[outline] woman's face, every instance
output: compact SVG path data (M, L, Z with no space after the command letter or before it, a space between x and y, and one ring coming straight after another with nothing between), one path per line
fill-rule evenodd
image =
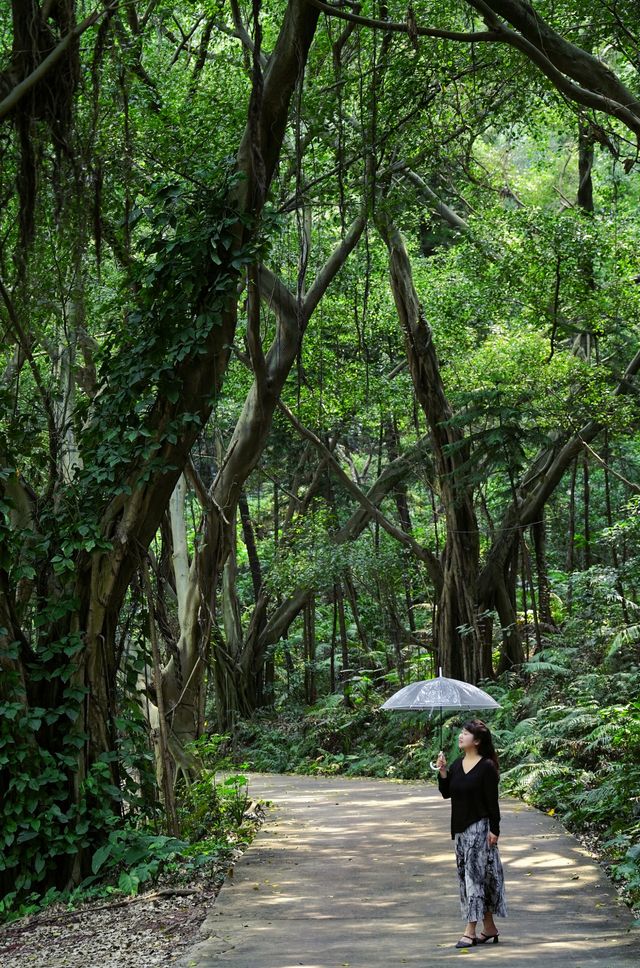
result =
M472 733L463 728L459 735L459 748L465 752L472 752L476 751L480 741L476 739Z

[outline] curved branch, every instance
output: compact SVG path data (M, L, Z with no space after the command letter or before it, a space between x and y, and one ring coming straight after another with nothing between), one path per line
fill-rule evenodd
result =
M607 68L598 58L568 41L549 26L535 11L531 5L515 0L467 0L468 4L483 17L488 26L499 33L503 41L524 53L552 82L559 91L575 102L618 118L640 139L640 103L612 71ZM498 14L516 27L516 31L497 19Z
M485 17L501 16L518 30L520 36L544 53L552 64L583 87L596 91L625 107L634 109L636 117L640 116L640 101L599 58L568 40L551 27L534 9L533 4L516 0L467 0L468 4ZM494 29L503 29L505 24L498 25L490 18L486 23Z
M318 437L310 430L302 425L291 411L283 402L279 401L277 405L300 435L309 440L323 456L336 474L345 488L361 505L390 535L410 549L418 559L425 563L430 576L436 585L441 578L441 566L437 557L429 549L424 547L410 535L390 522L342 468L332 453Z
M488 31L464 32L421 27L414 24L373 19L347 12L321 0L305 1L330 16L384 31L407 33L410 37L425 36L468 43L483 42L503 42L519 50L544 73L559 91L575 102L602 112L621 121L640 139L640 103L618 78L597 58L568 41L555 31L534 11L532 5L515 0L467 0L468 4L483 17L489 27ZM497 17L498 13L518 29L514 30Z
M587 445L605 428L598 420L592 420L558 447L553 446L539 453L521 479L516 499L506 512L489 551L479 577L479 599L486 605L491 599L492 582L504 567L510 552L520 530L536 522L546 503L554 492L570 464L580 452ZM640 351L638 351L628 365L613 392L615 397L628 393L633 387L633 379L640 371Z
M423 36L471 43L480 42L488 42L500 40L500 35L498 31L494 30L474 32L464 32L414 26L404 23L374 19L350 13L320 0L308 0L306 1L328 15L354 23L390 32L406 33L412 36Z
M536 46L511 29L503 26L501 32L505 42L524 53L552 82L559 91L575 102L617 118L621 121L640 139L640 116L609 96L590 90L571 80L556 67L545 53Z

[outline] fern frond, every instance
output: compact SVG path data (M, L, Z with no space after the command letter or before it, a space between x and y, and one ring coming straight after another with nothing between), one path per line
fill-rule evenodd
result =
M567 677L572 675L572 670L564 666L554 662L543 660L538 660L534 658L522 664L523 671L533 674L542 673L552 673L559 676Z
M572 736L578 733L583 733L596 728L602 723L597 712L579 707L580 708L570 710L563 718L553 720L544 725L543 730L546 733L550 731L557 735L564 736Z
M579 793L575 794L573 798L574 802L581 806L592 807L594 808L609 803L611 798L611 790L604 786L598 786Z
M565 764L556 763L549 761L541 761L543 762L518 764L517 766L503 772L501 778L511 783L521 790L525 791L534 789L544 781L550 778L563 778L574 772L573 768Z
M640 642L640 623L622 628L613 638L606 654L607 659L611 658L627 645L634 645Z
M522 732L527 732L531 731L533 727L537 724L537 717L533 716L519 721L516 725L513 732L517 735Z

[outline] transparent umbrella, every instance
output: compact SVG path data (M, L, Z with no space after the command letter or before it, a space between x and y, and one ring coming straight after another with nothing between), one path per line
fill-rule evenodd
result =
M440 667L438 678L415 682L403 687L390 697L380 708L395 711L418 711L429 710L430 716L434 709L440 709L440 744L442 748L442 709L467 709L474 710L500 708L500 704L487 693L475 686L459 680L442 676ZM431 769L437 769L436 763L430 763Z

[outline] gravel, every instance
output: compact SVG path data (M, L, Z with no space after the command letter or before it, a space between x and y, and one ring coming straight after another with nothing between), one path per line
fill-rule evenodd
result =
M195 941L199 929L227 876L232 875L234 864L247 847L238 845L223 866L215 867L186 881L181 879L172 883L165 877L158 886L137 897L109 901L95 901L69 910L62 904L53 905L38 913L0 927L0 965L4 968L150 968L175 965ZM258 827L265 819L262 805L254 807L249 819Z

